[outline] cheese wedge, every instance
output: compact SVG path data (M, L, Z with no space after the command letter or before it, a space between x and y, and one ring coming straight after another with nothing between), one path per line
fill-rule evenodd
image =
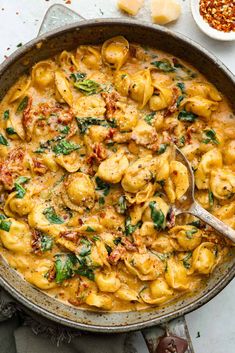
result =
M173 0L151 0L151 10L152 22L158 24L163 25L175 20L180 16L181 12L181 7L179 3L177 1Z
M123 11L124 11L130 15L135 16L138 12L142 6L144 2L144 0L118 0L118 2L117 4L119 9Z

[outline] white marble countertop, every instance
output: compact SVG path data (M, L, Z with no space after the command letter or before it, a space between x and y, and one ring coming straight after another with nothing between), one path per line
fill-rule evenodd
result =
M11 53L16 50L19 43L23 44L36 36L46 10L52 5L56 3L65 5L77 12L87 19L101 17L120 17L122 16L115 6L117 0L71 0L71 4L66 4L67 0L0 0L0 31L1 35L0 58L0 62ZM201 308L187 315L186 317L194 348L196 353L220 353L235 352L235 281L233 281L215 298ZM168 27L188 36L201 44L221 59L226 66L235 74L235 42L220 42L212 40L201 32L197 27L192 18L190 11L189 0L181 0L182 6L182 14L177 23L170 25ZM136 18L141 20L150 21L149 0L145 0L146 7L142 10ZM140 348L139 352L146 352L145 348Z

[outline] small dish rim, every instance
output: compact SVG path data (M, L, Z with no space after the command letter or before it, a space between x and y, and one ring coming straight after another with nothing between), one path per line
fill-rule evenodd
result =
M197 25L201 30L203 32L210 37L217 40L224 41L231 41L235 40L235 31L229 32L225 32L217 30L212 27L205 21L200 13L199 8L199 6L200 0L191 0L191 10L193 18Z

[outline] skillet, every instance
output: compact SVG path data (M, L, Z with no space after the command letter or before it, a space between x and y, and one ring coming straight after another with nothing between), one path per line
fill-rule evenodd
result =
M235 79L231 72L216 58L206 50L196 43L185 37L162 27L150 25L134 21L115 19L107 19L103 20L96 20L84 21L65 26L38 37L25 45L7 59L0 67L0 100L18 77L28 70L35 62L46 59L63 50L70 50L82 44L97 44L103 42L107 39L119 35L125 36L129 41L151 46L170 53L189 62L196 68L226 96L235 112ZM209 278L204 288L191 297L187 297L162 307L136 312L102 312L81 310L59 302L37 289L21 278L18 273L9 267L4 259L0 257L0 285L22 304L32 311L56 322L77 329L95 332L104 332L108 333L132 331L161 324L196 309L208 301L221 291L232 279L235 273L235 253L230 255L227 261L219 266Z

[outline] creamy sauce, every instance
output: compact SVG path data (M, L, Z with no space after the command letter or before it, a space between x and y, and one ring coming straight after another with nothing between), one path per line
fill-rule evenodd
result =
M234 116L225 98L193 67L167 53L129 43L121 36L106 41L102 46L82 46L71 52L64 51L55 57L38 63L10 89L0 104L0 162L1 214L0 227L1 253L14 268L30 283L58 299L79 307L88 307L114 311L139 310L154 305L161 305L185 295L192 295L225 257L230 245L227 240L191 216L175 218L171 205L182 201L189 185L187 167L175 160L173 146L174 142L188 158L195 172L196 197L202 206L235 229L235 131Z

